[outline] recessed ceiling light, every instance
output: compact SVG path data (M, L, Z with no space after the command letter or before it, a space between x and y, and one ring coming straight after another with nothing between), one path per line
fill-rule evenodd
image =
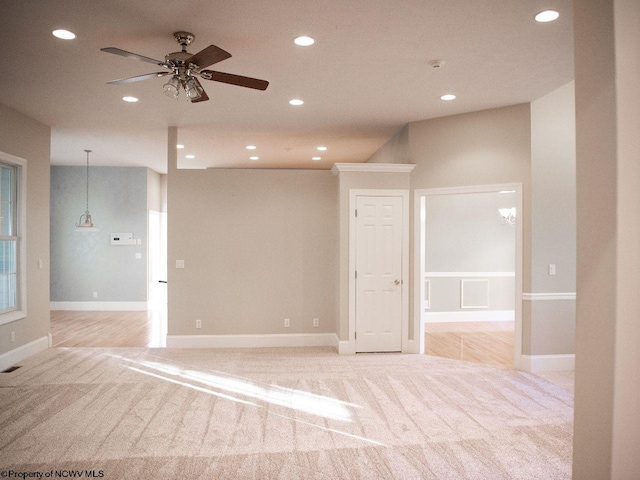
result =
M251 158L249 159L254 161L256 160L259 160L259 157L257 156L252 156L248 158Z
M515 190L502 190L498 192L500 194L504 194L515 193Z
M441 100L448 101L453 100L457 97L455 95L451 94L446 94L444 95L440 96Z
M190 155L185 155L185 158L190 159L194 159L195 157L195 155L189 154Z
M558 12L554 10L546 10L539 13L534 17L537 22L542 23L550 22L556 20L559 16L559 12Z
M71 40L76 38L76 36L74 33L67 30L61 29L57 29L59 30L54 30L52 33L55 37L66 40Z
M317 147L317 150L320 151L326 151L327 149L327 147L325 146L321 146Z
M312 38L308 36L300 36L294 39L294 43L300 46L309 46L314 44L315 40Z
M181 144L177 144L176 147L177 149L181 149L185 148L184 145Z
M122 100L126 101L124 102L134 103L139 101L139 99L135 97L131 96L124 96L126 97L122 97Z
M294 106L299 106L304 104L304 101L300 99L293 99L289 101L290 104Z
M321 160L321 157L317 156L313 157L312 156L312 160L317 161Z
M246 148L248 150L255 150L257 147L253 145L247 145Z

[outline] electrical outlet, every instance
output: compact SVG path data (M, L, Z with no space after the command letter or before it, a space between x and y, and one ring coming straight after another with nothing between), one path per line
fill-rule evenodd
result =
M319 318L314 318L313 321L313 327L318 327L319 325Z
M556 275L556 264L549 264L548 267L548 273L550 276L555 275Z
M284 327L290 327L290 320L289 318L285 318L284 321Z
M11 342L15 342L16 338L15 331L11 331L10 334L10 340Z
M201 319L196 319L196 328L199 329L202 327L202 323Z
M97 298L98 297L98 293L99 292L95 291L93 293L93 298Z

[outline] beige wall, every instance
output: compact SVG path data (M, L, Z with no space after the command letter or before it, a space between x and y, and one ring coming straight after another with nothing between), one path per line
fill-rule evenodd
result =
M151 169L147 169L147 210L162 211L163 204L167 204L165 199L163 202L162 175Z
M35 340L41 339L49 334L50 319L49 296L49 220L50 160L50 128L10 108L0 104L0 151L27 160L27 239L26 266L28 301L26 318L0 326L0 355L15 349ZM15 331L16 338L15 342L10 342L10 331ZM44 268L38 269L38 260L42 260Z
M640 203L640 146L637 141L640 130L640 3L635 0L584 0L574 4L577 170L577 275L575 404L573 477L577 479L636 479L640 470L640 384L637 379L640 365L640 297L637 292L640 281L640 218L638 207Z
M530 287L530 210L531 182L530 105L525 104L416 122L409 124L409 143L410 163L415 163L416 167L411 174L411 190L419 189L511 183L523 183L524 211L520 218L524 219L523 228L524 243L523 264L523 287L526 292ZM414 330L413 324L414 312L413 288L411 289L410 308L410 331ZM523 342L523 353L528 353L530 342ZM410 251L416 252L412 233ZM412 210L411 219L415 216ZM411 232L415 229L412 223Z
M531 288L528 293L540 294L575 293L576 225L575 123L575 88L572 82L531 103L531 233ZM551 294L547 299L523 302L523 324L527 329L524 333L525 343L529 348L527 353L535 355L573 354L575 350L575 300L555 300ZM556 276L548 275L549 264L556 264Z
M392 163L405 164L409 163L409 146L408 142L409 124L406 124L397 132L381 147L367 160L367 163L384 163L388 164Z
M335 290L337 215L337 181L329 171L293 170L177 170L170 167L168 183L169 194L168 231L169 335L287 334L335 332ZM185 260L185 269L175 269L176 259ZM291 328L283 327L283 318L290 318ZM195 329L195 319L202 319L202 329ZM320 327L312 327L313 318L320 318Z

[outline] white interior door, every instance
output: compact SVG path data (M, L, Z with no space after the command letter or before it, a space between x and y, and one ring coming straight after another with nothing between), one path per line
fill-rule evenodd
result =
M403 200L401 196L357 196L356 205L356 283L355 346L356 352L382 352L401 351L402 341L402 263Z

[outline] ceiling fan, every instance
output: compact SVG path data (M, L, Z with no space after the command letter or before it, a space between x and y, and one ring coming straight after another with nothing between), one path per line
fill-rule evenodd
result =
M174 33L174 38L182 47L181 51L167 54L164 61L154 59L112 47L102 48L101 51L139 60L161 66L168 70L115 80L107 83L114 85L140 81L159 77L172 76L164 86L164 94L177 100L181 86L192 103L207 101L208 97L197 77L208 80L265 91L269 82L259 79L204 69L214 64L230 58L231 54L214 45L209 46L194 55L185 50L194 40L195 36L188 32L180 31Z

